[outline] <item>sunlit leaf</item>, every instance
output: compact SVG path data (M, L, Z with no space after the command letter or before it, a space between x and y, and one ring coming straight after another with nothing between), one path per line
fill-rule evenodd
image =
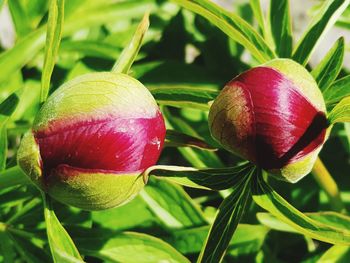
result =
M252 253L259 251L269 230L266 226L259 225L239 224L236 230L234 235L229 244L229 248L231 251L235 250L245 252L241 254ZM169 236L165 236L165 240L172 245L178 250L182 253L187 254L199 253L208 233L210 228L209 226L204 226L202 227L190 228L178 230L171 232Z
M140 263L157 262L183 262L187 263L189 261L171 246L160 239L146 234L131 232L117 232L109 230L108 231L100 229L82 229L74 232L74 238L80 251L86 255L89 255L110 262L136 262Z
M323 94L327 105L329 107L333 106L339 102L344 98L350 96L350 75L347 76L342 78L334 82L329 88L325 90Z
M343 99L333 108L328 117L329 121L333 124L339 122L350 122L350 96Z
M275 45L276 45L276 52L280 57L285 58L290 58L292 51L292 27L289 3L289 0L271 0L270 3L269 17L270 25L271 30Z
M289 225L299 232L311 238L334 244L350 244L350 232L348 228L337 228L317 221L299 211L291 205L279 195L267 184L265 182L260 174L253 182L253 189L252 187L254 201L260 206L285 223Z
M306 65L309 59L309 58L319 42L325 34L334 24L339 17L349 4L350 0L326 0L319 11L313 18L310 24L305 32L303 36L299 41L293 53L293 59L301 64Z
M199 226L204 225L207 223L202 212L183 189L177 185L165 181L157 180L150 180L145 189L140 194L143 199L148 205L150 210L161 220L163 224L170 228L177 228Z
M119 58L116 62L112 69L113 72L128 74L129 71L141 47L144 36L146 33L149 27L149 13L146 13L144 16L130 42L124 49Z
M344 40L342 36L334 45L322 60L317 66L311 73L317 82L320 89L325 92L329 88L332 83L337 77L342 67L345 49Z
M266 35L266 26L264 18L264 16L261 5L261 1L259 0L250 0L250 5L256 20L257 20L259 26L261 30L262 31L264 36Z
M236 14L227 12L227 11L210 1L206 0L195 0L191 1L183 0L172 0L187 9L202 16L207 19L216 26L220 29L231 38L236 41L242 45L251 52L251 53L258 61L262 63L275 58L275 54L264 40L254 29L254 28Z
M156 99L159 104L183 108L184 107L195 108L203 110L209 110L209 102L215 99L218 94L217 89L212 88L208 88L198 85L198 86L183 84L184 85L164 84L158 85L147 85L152 94Z
M41 102L45 101L49 93L50 83L51 77L55 63L56 58L59 48L63 28L64 16L64 6L65 0L50 0L49 10L46 39L45 52L44 64L42 73L41 82L42 87L41 90Z
M44 211L47 233L47 234L51 251L54 262L83 262L81 257L70 236L63 227L60 222L57 218L53 210L51 201L49 197L45 194L43 194L44 206Z
M328 263L332 262L341 263L346 263L350 261L350 247L348 246L338 245L334 245L324 253L320 259L319 258L318 263Z

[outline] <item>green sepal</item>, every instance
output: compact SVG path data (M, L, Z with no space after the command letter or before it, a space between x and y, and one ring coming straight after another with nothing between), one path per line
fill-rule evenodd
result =
M42 189L43 185L42 176L41 162L41 158L38 144L35 140L34 135L32 131L28 131L22 139L17 155L17 160L20 167L31 180L37 186Z
M141 173L119 174L108 172L83 170L81 169L68 166L61 166L52 171L45 181L46 185L46 190L50 196L63 203L70 205L86 210L101 210L123 205L134 198L144 186L143 177L139 174Z

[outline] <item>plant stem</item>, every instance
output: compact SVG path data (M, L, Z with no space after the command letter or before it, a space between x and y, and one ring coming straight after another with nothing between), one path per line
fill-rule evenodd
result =
M29 184L30 182L26 175L24 173L20 168L19 166L14 166L16 167L13 167L3 171L4 172L0 172L0 188L3 189L14 186L18 185L22 185Z
M324 190L328 197L331 207L336 211L340 212L344 212L347 210L346 209L341 199L341 198L338 187L335 181L325 166L320 158L318 157L312 170L312 173L314 178L322 189Z

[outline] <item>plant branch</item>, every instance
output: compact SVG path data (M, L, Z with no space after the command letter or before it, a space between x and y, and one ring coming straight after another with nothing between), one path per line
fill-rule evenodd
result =
M319 185L325 192L326 193L330 203L331 207L336 211L340 212L344 212L347 210L346 209L341 199L340 193L337 185L335 181L325 166L320 158L317 158L317 159L313 168L312 171L313 176L316 181Z

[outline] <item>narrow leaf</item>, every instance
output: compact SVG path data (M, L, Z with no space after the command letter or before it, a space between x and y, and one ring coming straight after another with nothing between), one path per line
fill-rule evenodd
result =
M341 244L350 245L350 232L348 228L341 229L315 220L302 213L292 206L272 189L263 179L260 171L258 175L253 181L253 200L260 206L285 223L292 227L299 232L311 238L334 244Z
M7 151L8 145L7 140L8 142L7 135L7 125L9 118L15 110L18 104L19 100L19 99L15 93L13 93L6 99L0 104L0 171L3 171L6 167Z
M340 122L350 122L350 96L343 99L333 108L328 117L329 120L331 124L337 123Z
M71 238L59 221L56 216L53 210L51 201L50 197L43 193L44 208L44 212L48 238L49 242L50 248L54 262L83 262L81 257Z
M260 28L263 33L264 37L266 35L266 31L264 17L263 12L261 6L260 0L250 0L250 6L257 21Z
M190 167L168 166L164 166L160 165L151 167L145 171L144 176L148 177L150 175L156 176L160 179L166 179L185 186L202 189L215 190L222 190L230 188L235 186L240 178L245 176L251 170L253 166L249 163L243 163L234 167L225 168L209 169L198 169Z
M270 3L269 17L270 25L271 30L275 45L276 45L276 52L279 57L286 58L291 57L292 49L292 26L290 13L289 0L271 0Z
M168 84L147 85L150 91L160 105L166 105L175 107L186 108L194 108L202 110L209 110L209 102L215 99L220 91L212 87L205 87L202 83L201 85L181 84L176 84L166 83Z
M20 38L26 35L31 30L30 25L30 21L27 14L24 9L22 5L21 1L17 0L10 0L12 1L8 1L8 6L11 13L11 17L15 27L16 31L17 38Z
M19 102L19 100L18 96L14 93L13 93L0 104L0 114L8 117L12 115L12 114L15 110Z
M237 15L233 13L230 13L225 10L212 2L207 0L194 0L190 1L186 0L172 0L177 3L183 7L193 12L202 16L208 20L220 29L231 38L242 45L251 52L252 55L261 63L263 63L276 57L276 56L269 46L260 35L256 32L252 26Z
M208 144L203 140L183 133L178 131L172 130L167 130L166 135L166 146L179 147L192 147L206 150L210 150L215 151L216 149Z
M329 88L325 90L323 94L328 108L329 108L335 105L339 102L344 98L350 96L350 75L348 75L334 82Z
M335 23L340 16L350 3L350 0L326 0L321 9L315 16L308 27L303 36L299 41L293 53L293 59L301 64L306 65L313 51L316 47L319 42L325 34Z
M2 171L6 168L7 154L8 149L7 134L7 118L1 117L0 118L0 171Z
M322 60L318 66L311 72L312 75L315 79L321 91L326 91L337 77L342 67L345 49L344 40L343 36L338 40Z
M119 58L115 64L112 69L113 72L119 73L123 73L128 74L129 71L132 65L138 54L142 44L142 41L149 27L149 13L147 12L144 16L136 30L136 31L133 37L127 47L124 49Z
M244 214L250 195L250 185L252 176L256 168L252 168L245 176L240 175L239 179L232 192L221 204L217 215L208 235L199 257L198 262L221 262L238 224Z
M316 262L321 263L329 263L333 262L340 263L346 263L350 261L350 248L349 246L339 245L334 245L323 254L321 258Z
M49 93L50 83L51 77L55 63L56 57L58 53L61 37L64 19L64 0L50 0L49 10L46 39L45 52L44 64L41 79L41 83L42 87L41 92L41 102L45 101Z

